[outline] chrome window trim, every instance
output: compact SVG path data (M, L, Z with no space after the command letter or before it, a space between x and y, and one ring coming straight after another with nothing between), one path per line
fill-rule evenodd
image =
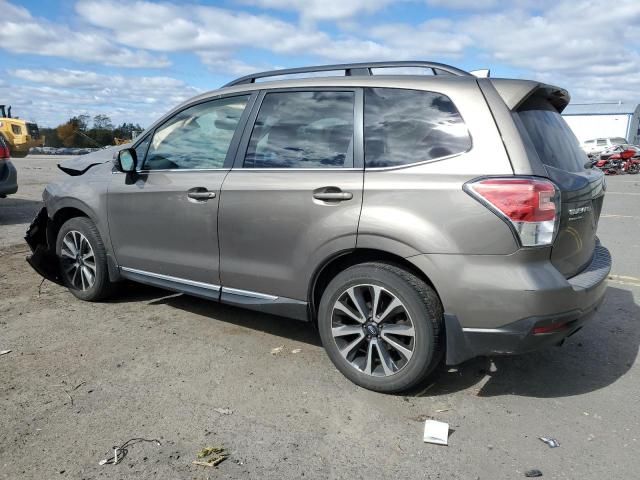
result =
M473 147L468 150L461 152L449 155L421 161L406 164L386 166L387 167L366 167L366 156L365 159L365 171L382 171L399 169L427 164L434 163L455 158L460 156L465 155L472 151Z
M144 174L146 175L154 173L179 172L199 172L222 171L229 171L229 168L214 168L210 169L168 169L148 170L144 170L136 171L137 174ZM124 174L127 172L121 172L117 170L113 170L111 174Z
M222 293L225 293L249 297L273 301L278 299L280 297L276 296L270 295L257 292L227 287L222 287Z
M320 167L314 168L247 168L240 166L242 167L233 167L232 170L237 171L245 171L249 172L253 171L258 172L272 172L276 171L280 172L295 171L299 172L306 171L312 171L321 172L326 171L330 172L345 171L355 171L359 172L363 171L363 168L353 167L343 168L339 167L325 168Z
M150 272L131 268L127 267L119 267L123 272L127 272L158 279L163 280L169 281L186 285L202 288L214 291L220 291L220 286L218 285L195 281L167 275Z

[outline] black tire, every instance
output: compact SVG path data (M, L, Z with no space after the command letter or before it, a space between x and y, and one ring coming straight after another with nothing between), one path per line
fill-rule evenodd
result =
M442 360L444 352L443 308L435 291L421 279L412 273L396 265L378 262L355 265L339 273L329 284L323 294L319 305L318 316L318 326L323 345L329 357L339 371L357 385L373 391L388 393L397 393L413 389L423 384ZM333 306L348 288L359 285L373 285L382 287L393 294L403 305L410 317L415 331L413 354L404 367L391 375L374 377L357 368L341 355L337 343L332 334Z
M106 252L105 248L96 226L89 218L83 217L75 217L65 222L60 229L57 236L56 245L56 254L59 260L61 276L64 284L74 296L82 300L93 302L103 300L109 297L112 293L114 289L114 285L109 279ZM77 288L67 274L65 274L65 265L62 255L63 240L68 233L73 231L81 233L88 241L94 254L95 260L95 273L93 285L85 289Z

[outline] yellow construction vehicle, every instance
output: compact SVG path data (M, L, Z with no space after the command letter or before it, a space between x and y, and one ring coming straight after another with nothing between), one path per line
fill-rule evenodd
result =
M6 111L4 105L0 105L0 134L8 143L12 157L25 157L28 153L30 148L38 146L43 146L44 140L40 135L38 127L35 123L28 122L22 119L12 117L10 105Z

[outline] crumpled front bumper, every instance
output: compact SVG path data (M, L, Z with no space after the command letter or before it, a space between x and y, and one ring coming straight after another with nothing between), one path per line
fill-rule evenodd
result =
M42 208L31 223L25 235L25 239L33 254L28 256L26 260L33 269L44 278L58 284L62 285L58 259L55 253L55 246L51 240L52 236L50 233L50 223L46 208Z

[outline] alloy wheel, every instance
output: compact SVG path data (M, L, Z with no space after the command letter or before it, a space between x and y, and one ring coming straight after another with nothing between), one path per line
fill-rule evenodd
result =
M414 352L415 346L415 331L413 322L406 307L392 292L378 285L365 284L349 287L339 296L333 307L331 329L332 335L340 353L354 368L368 375L382 377L396 374L408 364Z
M96 277L96 261L94 252L87 238L80 231L71 230L64 236L61 249L62 271L68 281L75 289L84 291L89 289L94 285Z

